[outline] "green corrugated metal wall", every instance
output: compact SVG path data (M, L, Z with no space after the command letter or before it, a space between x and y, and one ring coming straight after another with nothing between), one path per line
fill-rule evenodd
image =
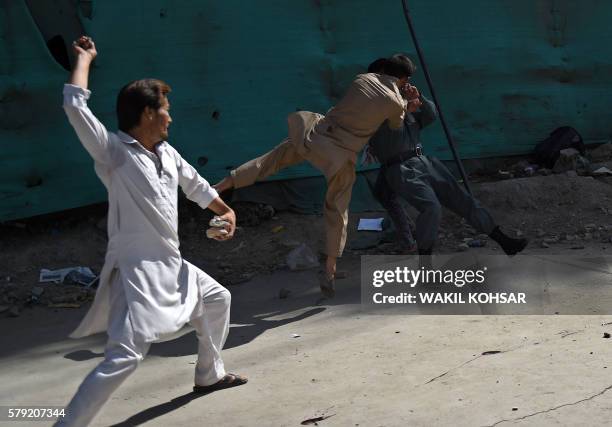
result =
M114 102L118 89L127 81L144 77L158 77L171 84L172 124L170 142L194 165L204 156L210 161L198 170L212 182L225 174L227 169L271 148L285 136L287 114L300 108L324 113L341 96L350 79L376 57L398 51L413 52L399 0L263 0L259 1L217 0L51 0L45 1L0 0L0 221L76 207L105 200L105 191L93 173L92 163L76 139L61 110L61 87L68 74L51 55L45 43L51 31L70 39L76 29L63 22L72 18L96 41L100 53L91 76L91 108L109 128L115 129ZM610 134L609 106L612 93L612 3L606 0L564 1L542 0L420 0L408 2L440 99L463 158L498 156L528 152L537 141L558 125L575 125L588 141L607 139ZM451 158L439 124L424 133L429 152L443 158ZM284 171L278 178L309 176L317 172L305 166ZM415 78L416 85L425 88L422 74ZM59 17L43 12L46 6Z

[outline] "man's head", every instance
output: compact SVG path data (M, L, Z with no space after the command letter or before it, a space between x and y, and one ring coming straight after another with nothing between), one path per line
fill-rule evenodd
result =
M416 67L410 59L409 57L404 54L399 53L390 57L385 61L384 66L384 74L386 74L398 78L400 81L400 86L405 85L416 70Z
M384 65L384 70L387 75L393 76L399 79L408 78L412 76L416 70L415 66L408 56L404 54L399 53L387 58L387 59Z
M127 84L120 91L117 98L116 109L118 120L118 128L124 132L129 133L135 129L140 128L152 137L161 141L168 138L168 127L172 120L169 113L169 104L167 96L171 89L165 82L155 79L140 79Z

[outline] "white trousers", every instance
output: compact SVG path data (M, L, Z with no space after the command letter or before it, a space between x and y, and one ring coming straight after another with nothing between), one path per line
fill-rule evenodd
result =
M105 358L84 380L66 409L66 416L54 425L59 426L70 426L83 427L89 425L92 420L112 394L137 367L149 350L150 343L139 342L135 339L124 293L120 282L115 282L112 294L110 321L108 327L108 339L105 351ZM229 331L229 323L231 296L228 290L202 272L202 276L197 279L203 296L204 315L189 321L196 331L198 342L198 357L195 372L195 385L210 385L220 380L226 374L221 356L221 352Z

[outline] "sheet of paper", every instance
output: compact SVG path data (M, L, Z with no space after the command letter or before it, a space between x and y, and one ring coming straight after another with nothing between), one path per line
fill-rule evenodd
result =
M382 231L383 229L382 225L384 218L361 218L358 227L358 231Z
M606 167L600 167L592 172L592 175L612 175L612 171Z

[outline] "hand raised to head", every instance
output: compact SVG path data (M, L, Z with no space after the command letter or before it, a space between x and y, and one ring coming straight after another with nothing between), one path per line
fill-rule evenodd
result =
M407 106L407 110L409 113L413 113L417 111L418 111L422 104L422 103L419 98L416 98L409 101L408 102Z
M403 88L404 95L408 101L409 100L417 99L420 97L420 93L418 89L414 86L408 83Z

